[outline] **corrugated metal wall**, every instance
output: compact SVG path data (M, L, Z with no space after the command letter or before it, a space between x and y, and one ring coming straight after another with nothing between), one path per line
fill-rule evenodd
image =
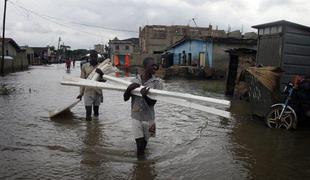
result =
M257 55L257 64L267 65L272 66L281 66L281 52L282 42L282 38L279 33L275 35L264 36L260 36L259 38L259 40L258 49L259 53Z
M307 29L305 30L301 28L293 26L287 25L282 25L283 32L278 33L266 35L260 35L258 43L257 64L261 64L267 66L276 66L280 67L285 71L282 75L281 82L280 81L281 87L285 84L292 80L295 75L303 75L310 74L310 31Z
M294 75L301 75L310 74L310 32L305 30L299 29L298 29L294 27L287 26L285 29L284 37L283 50L283 54L281 66L285 73L282 75L281 82L282 85L288 82L292 79Z

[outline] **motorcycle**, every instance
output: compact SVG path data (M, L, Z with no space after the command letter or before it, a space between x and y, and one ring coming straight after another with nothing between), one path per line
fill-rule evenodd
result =
M288 83L285 87L284 89L284 93L287 94L284 103L280 103L274 104L271 106L269 111L265 117L265 119L266 123L269 128L284 128L288 130L291 129L296 129L297 127L297 123L299 120L306 119L310 117L310 105L309 94L308 90L306 91L305 91L301 88L296 88L292 83ZM307 98L304 97L307 96Z

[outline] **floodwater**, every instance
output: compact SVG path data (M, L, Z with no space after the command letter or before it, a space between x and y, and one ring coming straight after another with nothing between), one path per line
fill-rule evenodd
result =
M157 137L150 139L146 153L147 159L142 161L137 160L135 154L135 143L131 133L130 102L123 102L121 92L104 91L104 102L100 109L100 119L89 122L84 121L85 112L83 103L79 103L71 112L65 116L54 119L48 118L48 111L72 103L78 94L78 87L63 86L59 83L64 75L79 76L80 67L75 67L69 74L65 72L64 65L52 65L50 66L38 66L32 67L27 71L11 74L1 78L1 83L5 83L11 87L15 87L15 91L10 95L0 97L0 179L239 179L310 179L310 130L309 126L300 127L297 131L292 131L268 129L262 121L251 117L248 112L249 105L241 102L233 102L232 108L233 118L229 119L222 118L195 110L158 102L156 105ZM165 89L224 98L223 95L203 93L201 81L171 80L165 82Z

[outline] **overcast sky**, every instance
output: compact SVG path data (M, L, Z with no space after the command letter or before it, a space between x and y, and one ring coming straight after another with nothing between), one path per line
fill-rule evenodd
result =
M256 31L250 27L259 24L283 19L304 25L310 26L310 0L82 0L8 0L7 7L6 32L6 36L14 39L19 45L40 46L52 45L57 47L58 38L61 37L62 43L70 46L74 49L81 48L92 49L94 44L102 43L106 44L109 40L117 36L120 39L132 37L138 37L138 31L140 26L151 25L186 25L195 26L191 19L194 18L198 26L206 27L210 24L220 29L227 30L229 24L232 30L241 30L243 26L243 32ZM4 0L1 0L1 14L3 14Z

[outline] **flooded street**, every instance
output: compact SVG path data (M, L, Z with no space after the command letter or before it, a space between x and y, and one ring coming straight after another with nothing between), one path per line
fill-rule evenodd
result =
M1 83L5 83L10 87L14 87L15 91L10 95L0 96L0 179L16 179L20 178L29 179L306 179L310 178L310 131L309 124L294 131L268 129L262 121L251 117L248 112L248 104L241 102L232 102L233 119L225 119L196 110L159 102L156 105L157 136L151 139L146 150L147 160L143 161L138 161L135 154L136 146L131 131L130 102L123 102L123 93L111 91L103 91L104 102L100 107L100 115L99 120L85 121L85 110L82 102L72 109L72 113L52 120L48 116L48 111L72 103L79 93L78 87L63 86L59 83L64 75L68 75L65 71L64 65L34 66L27 71L11 74L1 78ZM182 92L224 98L224 95L204 93L202 89L203 81L175 80L165 81L165 89ZM79 76L80 67L76 66L69 75Z

